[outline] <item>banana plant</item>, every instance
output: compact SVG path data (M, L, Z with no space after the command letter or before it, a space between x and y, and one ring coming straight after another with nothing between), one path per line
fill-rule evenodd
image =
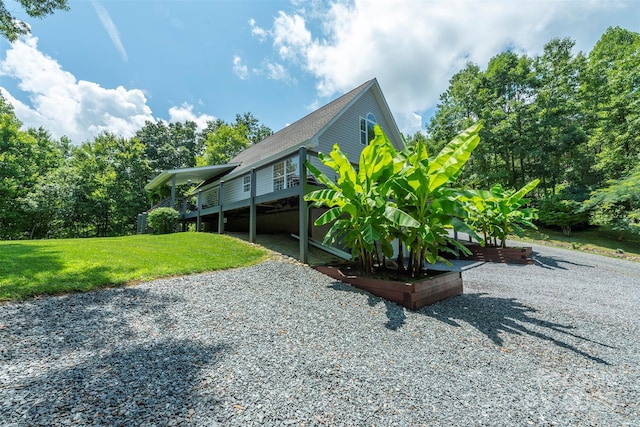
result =
M407 228L401 236L401 240L409 249L409 271L413 277L420 276L425 259L429 264L445 260L440 254L444 252L456 253L454 248L468 254L468 249L455 239L449 236L449 230L465 232L477 238L475 231L466 222L467 213L459 190L451 188L479 141L480 124L476 124L461 133L450 142L433 158L429 157L425 144L421 142L404 150L405 164L392 181L392 198L397 201L399 208L420 223L418 227Z
M319 159L336 172L338 178L335 183L308 162L307 167L320 183L327 187L305 195L305 200L313 202L313 206L325 206L330 208L314 222L317 226L334 222L325 238L325 243L332 243L338 240L352 249L352 254L360 260L362 268L366 271L373 270L373 255L376 251L376 244L380 244L382 252L389 257L392 253L391 239L398 238L409 250L409 272L414 278L421 274L424 261L431 263L446 260L439 254L446 251L454 252L453 247L464 252L468 252L465 246L449 236L449 230L454 229L478 237L465 221L466 213L461 197L461 192L451 188L479 141L478 132L481 125L474 125L456 137L433 158L429 158L425 145L420 142L399 152L393 146L379 126L374 127L375 137L361 154L357 172L336 144L328 156L319 153Z
M385 255L391 257L393 251L389 234L389 227L404 228L414 228L419 226L418 222L409 215L397 208L397 204L389 197L391 183L394 177L403 167L402 158L397 157L397 151L377 124L374 129L375 137L361 152L357 171L336 143L329 155L318 154L320 161L334 170L339 178L335 183L307 161L306 166L320 183L324 184L326 188L311 192L305 196L305 200L312 202L312 206L325 206L330 208L314 222L317 226L333 222L323 242L330 244L339 240L352 250L352 255L359 260L363 270L369 272L373 270L374 258L378 244Z
M498 240L500 246L505 247L507 235L512 234L523 236L524 231L523 227L537 229L533 222L537 217L537 212L535 208L525 207L531 199L523 197L539 184L539 179L535 179L527 184L517 191L505 191L500 184L496 184L489 190L469 190L464 198L467 203L467 209L470 213L471 223L475 229L482 233L485 241L494 246L498 246Z

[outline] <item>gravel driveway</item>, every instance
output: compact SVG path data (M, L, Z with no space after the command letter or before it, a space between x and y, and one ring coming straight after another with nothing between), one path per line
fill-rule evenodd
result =
M0 424L4 426L63 425L246 425L479 426L563 425L577 426L635 426L640 424L640 264L535 245L536 265L462 264L465 295L412 312L333 280L297 263L273 260L248 268L155 281L130 287L0 305Z

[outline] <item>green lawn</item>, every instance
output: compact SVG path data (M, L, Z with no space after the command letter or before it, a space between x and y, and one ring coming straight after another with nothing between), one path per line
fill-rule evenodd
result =
M208 233L177 233L165 235L143 235L107 238L46 240L28 241L0 241L0 301L25 299L39 295L84 291L109 286L149 280L154 278L217 270L250 265L265 259L269 255L262 249L232 237Z
M513 238L517 240L522 240L539 243L544 245L553 246L599 254L607 256L627 259L633 261L640 262L640 236L627 234L624 240L619 240L619 234L603 230L591 229L572 232L570 236L565 236L561 231L542 228L536 230L528 230L524 239Z

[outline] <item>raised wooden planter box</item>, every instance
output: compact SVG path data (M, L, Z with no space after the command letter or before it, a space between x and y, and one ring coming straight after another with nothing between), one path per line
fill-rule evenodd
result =
M487 262L505 263L524 264L533 264L532 251L532 247L508 247L504 248L500 247L483 247L478 244L467 244L466 246L473 254L466 256L460 256L464 259L469 259Z
M411 310L417 310L423 307L451 297L463 294L463 285L461 272L451 272L429 271L433 276L414 282L406 282L345 275L337 268L325 266L317 266L317 270L335 279L371 293L372 294L397 303Z

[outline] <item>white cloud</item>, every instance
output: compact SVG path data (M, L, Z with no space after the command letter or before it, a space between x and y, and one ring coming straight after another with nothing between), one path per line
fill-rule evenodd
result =
M187 103L183 103L180 107L170 107L169 112L170 122L180 122L191 121L196 123L198 130L201 130L207 127L207 122L216 120L216 117L210 115L204 114L197 115L193 111L194 106Z
M271 29L262 29L252 20L252 32L259 37L268 37L272 40L275 52L285 64L297 65L317 79L318 95L326 97L342 93L373 77L378 79L403 132L415 132L415 114L421 114L434 107L452 75L470 61L485 67L491 57L509 48L528 54L540 53L544 45L554 37L569 37L577 41L577 50L588 51L608 26L617 25L637 30L637 0L620 0L612 2L551 0L542 2L535 0L512 1L496 0L473 1L469 0L437 0L426 2L407 0L388 1L368 0L335 0L322 3L315 2L307 9L307 3L299 3L300 8L287 12L281 12L274 18Z
M38 50L36 37L26 36L13 43L6 53L6 57L0 61L0 76L18 80L18 89L28 95L29 104L16 98L4 88L0 87L2 94L14 107L16 115L23 123L25 127L42 127L50 132L55 139L67 135L75 145L92 140L97 134L106 131L128 138L134 135L136 131L143 127L146 121L155 121L145 95L141 89L126 89L120 85L114 89L104 88L95 83L76 79L71 73L64 71L56 61ZM199 127L204 127L206 121L216 119L206 114L197 115L193 111L193 106L187 104L169 109L170 121L179 121L191 120L197 123Z
M235 54L232 61L233 65L233 71L236 76L243 80L247 79L249 75L248 66L244 65L241 57Z
M255 19L251 18L249 21L249 26L250 24L252 34L260 39L260 41L265 41L269 35L269 33L264 29L256 25L256 23Z
M290 83L296 82L291 77L288 71L282 64L278 63L273 63L267 62L264 66L265 71L268 78L272 80L278 80Z
M128 62L128 56L126 51L121 41L118 29L112 20L108 12L101 4L94 0L92 3L95 10L101 22L103 27L108 34L114 45L116 49L122 58L124 62Z

